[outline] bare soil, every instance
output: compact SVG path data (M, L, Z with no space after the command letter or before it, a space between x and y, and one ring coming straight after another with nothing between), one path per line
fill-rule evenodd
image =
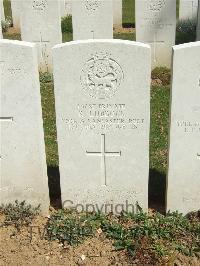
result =
M114 33L117 33L115 34L120 33L134 33L135 32L135 28L125 28L117 26L115 26L114 29Z
M101 265L105 266L110 265L170 265L183 266L190 265L195 266L200 265L200 260L193 257L192 258L184 256L180 254L175 254L170 258L166 258L159 262L154 261L153 259L145 255L144 250L140 250L136 257L132 258L124 251L118 251L114 250L111 240L107 239L100 229L96 233L95 237L89 238L77 247L64 246L57 241L46 241L43 234L47 218L39 216L34 221L32 224L32 234L30 228L31 227L23 227L19 232L12 226L0 226L0 266L9 265L23 265L77 265ZM4 218L1 214L0 219L0 224L3 222ZM39 233L38 227L41 229Z

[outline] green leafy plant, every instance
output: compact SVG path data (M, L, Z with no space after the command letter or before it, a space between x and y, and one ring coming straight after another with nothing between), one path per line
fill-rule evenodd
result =
M101 226L108 238L114 239L114 245L117 250L122 249L126 249L130 255L135 255L139 249L143 247L143 249L149 250L154 253L157 258L164 256L170 253L170 251L178 251L190 256L198 254L200 251L200 222L192 222L186 217L180 214L176 213L169 213L165 216L158 213L153 214L155 215L150 216L142 212L138 214L124 215L118 218L118 221L113 223L105 223ZM144 247L144 243L146 243L146 248Z
M7 32L9 28L10 26L11 28L12 22L11 18L6 18L6 19L1 21L2 30L3 32Z
M96 227L95 223L91 217L87 218L89 217L85 214L82 214L78 215L78 213L73 211L65 210L59 210L59 211L51 216L47 224L47 239L50 240L55 240L55 239L59 240L62 244L78 245L78 244L83 242L83 240L94 235L94 231Z
M25 201L19 202L16 200L14 204L8 204L0 206L0 213L4 214L5 215L5 219L3 223L3 225L13 225L18 229L23 226L28 226L32 221L34 217L40 213L40 205L36 206L38 207L33 207L29 204L25 204L27 203Z
M70 15L63 17L61 23L62 33L71 33L73 32L72 21L72 16Z
M49 83L53 82L53 77L52 73L46 72L43 73L42 71L40 74L40 82L43 83Z
M120 216L110 215L106 215L99 213L95 213L87 214L83 213L79 214L75 211L63 210L59 210L58 212L53 214L49 220L47 226L47 239L52 240L58 240L64 244L76 245L82 242L89 237L94 236L96 231L100 228L107 238L111 239L116 250L126 250L130 256L137 257L138 253L145 250L145 254L152 256L158 260L164 256L170 255L175 252L180 252L188 256L198 255L200 251L200 221L192 220L176 212L163 215L159 213L155 213L152 215L142 212L136 214L130 213L124 213Z

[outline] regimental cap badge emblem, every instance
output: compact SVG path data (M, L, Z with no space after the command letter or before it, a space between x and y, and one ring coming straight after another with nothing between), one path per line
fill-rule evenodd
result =
M157 12L161 11L161 9L165 6L166 2L166 0L154 0L154 1L149 3L149 9L152 11L157 11Z
M47 0L34 0L33 3L33 9L37 10L42 11L46 9L48 4L47 5Z
M85 8L89 11L94 11L99 7L100 3L100 1L98 0L85 0Z
M121 66L112 58L110 54L106 53L96 53L86 62L84 67L82 70L80 80L81 78L81 84L84 91L91 97L97 99L103 100L112 98L115 94L121 83L124 77L124 75Z

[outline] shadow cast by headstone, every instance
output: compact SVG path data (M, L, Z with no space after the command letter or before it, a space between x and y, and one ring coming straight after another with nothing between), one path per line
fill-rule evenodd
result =
M149 196L148 194L149 208L150 208L161 213L165 214L166 210L165 209L166 185L166 175L163 173L158 172L156 169L150 169L149 174ZM48 176L49 193L50 201L51 206L56 209L62 208L61 194L60 183L60 176L59 167L57 166L48 166L47 170Z
M153 209L163 214L165 214L166 210L165 209L166 188L166 175L163 173L158 172L156 169L150 169L149 174L149 193L148 198L149 204L149 208Z
M47 167L48 181L49 189L50 205L56 209L58 209L62 207L61 198L60 178L59 166L49 166Z

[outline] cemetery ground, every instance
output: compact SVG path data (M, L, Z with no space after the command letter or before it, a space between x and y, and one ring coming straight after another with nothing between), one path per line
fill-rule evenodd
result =
M52 76L47 73L40 76L46 150L51 204L50 215L43 218L39 213L39 209L34 209L25 202L7 206L0 208L0 265L25 265L29 264L36 265L143 265L200 265L200 211L184 217L179 213L164 215L167 166L170 89L170 70L163 68L158 68L152 71L151 102L150 162L149 183L149 210L148 215L141 212L135 215L123 213L119 217L112 215L78 213L61 209L58 158L56 135L54 95ZM114 38L135 40L134 27L134 18L130 12L131 0L123 0L123 25L131 28L115 29ZM186 41L193 41L193 24L189 29L179 24L176 44ZM63 42L72 40L71 17L64 19L62 24ZM11 28L4 34L4 38L11 39L20 39L20 34ZM5 0L7 15L10 11L9 2Z
M0 259L4 265L23 265L29 263L35 265L108 265L112 264L125 265L133 264L138 265L199 265L200 247L199 237L200 233L200 211L185 217L177 213L164 215L167 157L169 114L170 86L170 70L163 68L158 68L152 71L151 104L150 164L149 201L149 214L140 213L135 215L125 213L118 217L112 215L76 213L61 209L58 160L55 119L54 92L52 76L48 73L40 75L42 101L49 182L51 205L50 216L44 218L40 215L38 210L32 208L24 203L18 203L0 209L0 233L1 237L0 252Z

